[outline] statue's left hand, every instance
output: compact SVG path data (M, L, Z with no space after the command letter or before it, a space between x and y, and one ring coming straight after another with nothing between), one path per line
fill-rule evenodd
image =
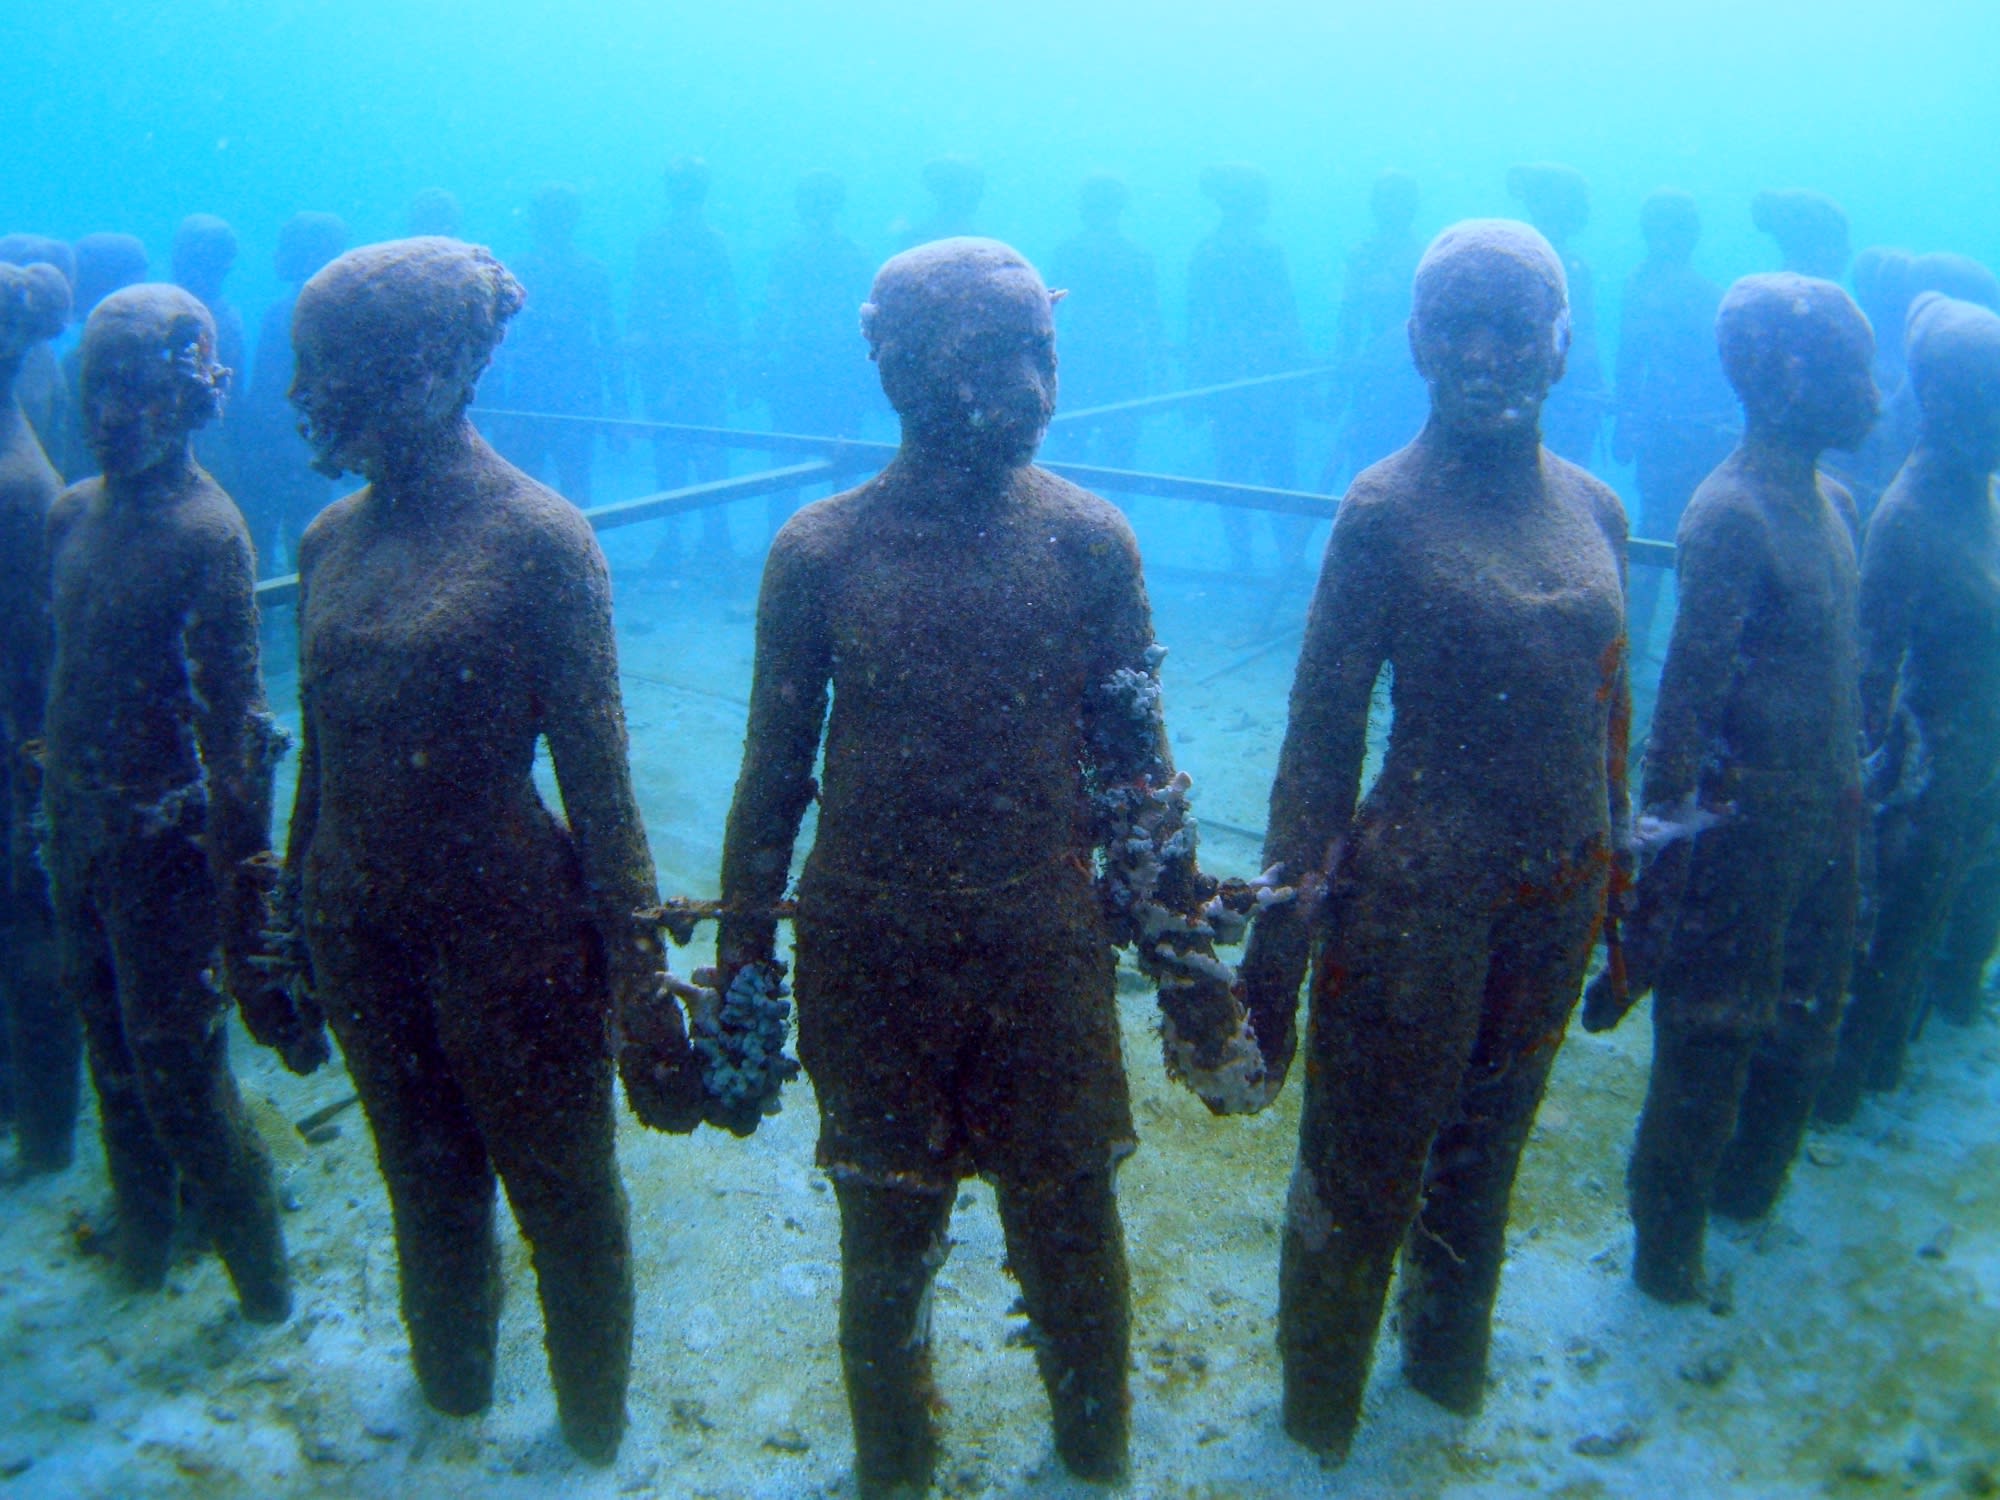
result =
M704 1097L700 1065L690 1046L679 1005L667 989L663 975L654 974L649 982L636 976L614 986L617 1022L617 1064L630 1107L645 1126L675 1134L689 1134L702 1122Z
M281 959L263 955L235 957L225 955L225 971L231 992L247 1030L258 1044L276 1051L290 1072L304 1077L330 1059L330 1046L322 1014L303 986L294 983Z

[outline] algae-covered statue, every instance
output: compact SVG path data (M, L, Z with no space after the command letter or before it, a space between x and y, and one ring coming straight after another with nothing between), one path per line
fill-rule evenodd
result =
M63 492L49 519L54 646L44 731L47 844L63 986L84 1024L117 1214L114 1248L122 1275L139 1290L164 1284L182 1189L227 1267L247 1319L279 1322L290 1310L289 1279L269 1161L245 1117L228 1060L224 1010L233 995L252 1034L304 1072L325 1056L318 1031L256 964L268 878L271 771L283 742L266 710L260 677L253 551L235 505L193 459L192 436L220 407L230 373L216 363L215 327L202 303L178 287L145 284L108 295L88 318L80 354L84 430L104 472Z
M1694 198L1671 188L1650 193L1641 207L1640 224L1648 255L1625 282L1616 371L1615 419L1611 447L1615 460L1633 463L1639 506L1636 535L1671 542L1693 490L1732 449L1737 425L1734 400L1715 351L1714 322L1722 291L1694 269L1691 260L1702 229ZM1631 582L1627 629L1635 655L1646 656L1663 581L1660 569L1644 568Z
M795 932L800 1055L819 1098L819 1161L833 1179L842 1218L841 1347L863 1494L927 1484L934 1458L928 1298L960 1179L975 1173L991 1180L1053 1411L1057 1452L1074 1473L1104 1479L1124 1469L1127 1446L1127 1278L1113 1173L1134 1144L1114 1000L1113 939L1135 938L1161 980L1171 1062L1222 1111L1262 1104L1264 1072L1200 915L1183 794L1161 735L1155 648L1135 540L1114 507L1030 465L1055 404L1052 299L1036 272L1006 245L970 238L931 242L887 262L863 311L864 330L903 433L898 457L869 484L801 510L775 539L762 582L750 727L725 843L719 987L774 964L775 916L803 812L818 797L817 837L799 883ZM1103 896L1092 880L1096 848L1104 849ZM812 779L825 721L824 782Z
M2000 518L1990 487L2000 460L2000 317L1983 307L1929 293L1916 300L1908 321L1907 364L1923 420L1917 445L1870 520L1861 568L1862 711L1867 740L1875 753L1877 893L1872 945L1857 972L1834 1071L1818 1104L1823 1119L1851 1119L1864 1090L1895 1087L1918 1011L1925 967L1968 874L1986 854L2000 821Z
M62 486L19 401L15 385L29 357L65 328L69 308L69 284L54 264L0 265L0 783L5 799L0 805L0 1110L12 1116L19 1169L25 1176L57 1170L70 1163L79 1098L80 1032L74 1008L59 989L54 932L46 876L39 854L40 774L34 755L42 733L52 643L46 539L48 516Z
M1775 241L1781 255L1781 270L1811 278L1835 281L1847 272L1852 255L1848 216L1837 202L1810 188L1763 189L1753 196L1750 215L1755 228Z
M1544 406L1541 421L1548 449L1582 466L1592 460L1607 409L1597 328L1593 270L1571 247L1571 241L1588 226L1591 206L1589 184L1575 168L1559 163L1529 163L1509 168L1506 181L1508 193L1523 205L1528 218L1557 251L1565 270L1571 338L1563 375Z
M1627 694L1623 629L1625 515L1614 493L1541 445L1538 413L1564 367L1568 331L1563 263L1539 233L1511 221L1467 221L1442 233L1416 270L1409 343L1432 397L1428 423L1409 446L1359 475L1342 502L1308 621L1271 808L1265 855L1290 880L1325 885L1316 924L1303 901L1260 917L1243 968L1249 1014L1273 1070L1289 1063L1299 985L1316 937L1301 1144L1281 1250L1279 1331L1286 1431L1308 1447L1342 1457L1352 1441L1392 1267L1401 1247L1404 1372L1418 1391L1456 1412L1479 1407L1510 1194L1519 1158L1597 934L1622 810ZM1358 804L1372 694L1385 666L1393 673L1393 723L1382 771Z
M701 1088L678 1010L660 995L658 937L634 913L655 899L652 866L630 782L605 563L582 513L496 456L465 417L475 384L523 297L519 284L483 249L428 237L365 247L339 257L308 282L296 304L294 399L320 462L366 476L367 487L332 504L308 529L300 545L300 681L304 736L277 935L308 958L308 978L343 1051L369 1119L395 1215L403 1313L420 1384L434 1408L465 1415L490 1404L501 1293L494 1211L496 1171L533 1252L562 1432L581 1456L609 1463L623 1432L634 1302L626 1204L614 1157L613 1035L633 1106L648 1123L685 1131L699 1122ZM547 740L568 826L541 801L530 774L537 742Z
M1688 1302L1703 1294L1703 1243L1710 1209L1738 1219L1765 1215L1781 1193L1831 1056L1855 940L1860 794L1855 635L1856 572L1852 499L1815 468L1824 448L1859 444L1877 413L1870 330L1858 307L1833 283L1782 273L1743 278L1726 295L1716 320L1720 357L1746 415L1742 442L1692 496L1678 532L1679 603L1647 748L1635 850L1645 859L1626 936L1624 994L1607 978L1594 982L1583 1019L1593 1031L1613 1025L1633 999L1652 989L1654 1046L1650 1083L1628 1171L1636 1285L1662 1302Z

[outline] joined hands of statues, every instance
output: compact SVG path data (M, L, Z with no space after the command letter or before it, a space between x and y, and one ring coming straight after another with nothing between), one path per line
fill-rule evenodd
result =
M239 870L249 895L253 895L261 927L248 951L235 951L239 945L225 942L223 967L226 983L253 1041L278 1053L288 1070L303 1077L331 1058L323 1011L316 1000L310 958L297 917L295 891L289 892L280 860L268 851L245 860Z
M633 1108L646 1124L683 1134L704 1121L743 1139L753 1134L764 1117L780 1112L782 1087L799 1073L801 1065L785 1051L790 1028L791 1007L783 963L764 959L697 969L688 980L662 970L653 976L651 997L635 1007L623 1007L620 1067ZM691 940L695 923L720 916L720 903L680 899L639 912L640 920L660 925L679 945ZM791 903L781 903L783 915L789 916Z

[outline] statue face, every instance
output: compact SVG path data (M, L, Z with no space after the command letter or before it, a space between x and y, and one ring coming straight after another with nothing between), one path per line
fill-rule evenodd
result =
M389 455L421 446L428 434L449 425L463 407L465 393L478 368L426 370L413 358L396 358L398 351L371 351L353 347L337 327L337 310L317 309L294 325L295 374L288 398L300 414L300 432L316 455L314 468L329 475L352 472L377 480Z
M381 447L375 439L370 387L357 377L328 339L310 326L300 325L294 335L295 375L287 397L300 415L299 431L315 454L314 468L333 477L343 472L366 473Z
M89 348L85 363L82 390L86 438L106 477L125 478L146 473L185 450L190 434L212 414L213 394L203 388L174 349L151 339L115 338Z
M1434 421L1447 431L1471 439L1490 440L1524 432L1539 432L1539 413L1549 391L1562 374L1568 346L1568 323L1550 288L1509 263L1468 256L1410 321L1410 335L1414 362L1430 388Z
M1813 350L1796 355L1789 361L1789 423L1809 443L1839 449L1852 449L1865 440L1879 415L1880 396L1872 375L1873 339L1859 319L1832 322Z
M1052 310L1048 293L1030 271L1001 271L911 329L884 331L885 386L904 421L928 443L962 456L969 464L1014 466L1030 461L1054 412L1057 392L1057 362Z

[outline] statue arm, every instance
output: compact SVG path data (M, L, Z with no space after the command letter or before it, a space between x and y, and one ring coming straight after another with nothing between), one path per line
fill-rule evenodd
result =
M572 553L559 595L544 600L537 625L548 632L541 696L542 728L584 875L589 910L614 981L648 986L662 965L658 933L635 913L658 903L654 871L631 780L628 743L619 682L609 577L601 553L578 519L579 537L564 539Z
M1275 1074L1282 1078L1294 1045L1298 991L1308 963L1310 919L1322 891L1332 848L1354 816L1366 752L1368 718L1375 684L1391 652L1390 600L1397 597L1389 518L1378 501L1351 493L1340 509L1313 602L1290 699L1289 721L1271 797L1264 861L1279 880L1299 888L1300 900L1264 910L1256 923L1243 964L1249 1010Z
M631 780L628 741L620 691L608 572L595 540L576 517L577 536L566 538L570 564L557 597L546 600L539 621L550 633L541 693L543 732L584 876L588 912L599 936L610 982L618 1066L632 1110L648 1126L681 1133L693 1130L702 1117L702 1085L679 1005L667 989L661 938L651 919L639 913L659 905L653 865Z
M1858 600L1861 721L1865 746L1871 750L1881 746L1887 738L1904 656L1908 650L1912 624L1911 599L1922 578L1921 569L1907 554L1899 529L1892 524L1872 527L1863 553Z
M726 825L721 884L724 910L717 941L718 962L726 975L748 963L772 960L776 944L776 920L771 912L787 886L793 849L804 813L818 792L812 774L828 703L833 658L816 571L794 528L780 534L767 558L758 607L752 693L744 757Z
M272 771L286 744L266 705L260 674L257 611L254 600L254 566L249 540L239 527L230 528L218 545L206 547L192 563L199 582L184 619L182 637L197 743L207 783L207 848L216 886L226 906L240 895L239 869L245 861L268 852L272 796ZM225 916L225 933L234 930Z
M261 681L253 558L248 538L239 521L193 561L200 580L183 625L183 644L193 705L196 739L206 779L207 803L205 846L218 900L224 978L254 1040L279 1052L288 1069L308 1073L328 1056L321 1015L307 984L298 984L297 965L271 953L271 937L286 884L269 846L274 770L289 743L268 710Z
M1727 816L1730 809L1700 807L1704 779L1723 754L1722 727L1740 661L1746 626L1756 605L1768 540L1752 516L1732 506L1718 508L1682 529L1677 560L1679 603L1646 749L1640 815L1633 825L1632 854L1640 867L1625 936L1628 1004L1651 989L1677 921L1696 836L1706 822Z

